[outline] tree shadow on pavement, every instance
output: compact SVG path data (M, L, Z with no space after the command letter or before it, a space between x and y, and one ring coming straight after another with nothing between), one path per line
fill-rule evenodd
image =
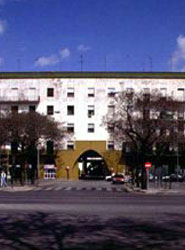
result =
M30 249L37 250L56 250L75 250L79 249L100 250L120 250L125 249L129 250L134 249L154 250L165 249L185 249L185 220L184 215L178 215L170 214L170 218L156 218L152 221L148 220L121 218L104 219L104 220L97 216L82 216L68 215L60 213L53 213L36 212L28 214L24 213L19 213L15 215L0 214L0 243L1 249L10 250L26 250Z

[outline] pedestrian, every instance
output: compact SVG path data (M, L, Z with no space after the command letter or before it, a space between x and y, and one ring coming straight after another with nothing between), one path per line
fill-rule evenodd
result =
M5 174L4 170L2 170L1 175L1 187L6 187L7 186L6 179L6 172Z

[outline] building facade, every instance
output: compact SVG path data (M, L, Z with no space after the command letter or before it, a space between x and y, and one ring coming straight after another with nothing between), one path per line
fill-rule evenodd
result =
M123 91L145 91L149 92L157 89L164 95L170 95L180 100L184 100L185 96L185 73L137 73L115 72L30 72L14 73L0 73L0 109L3 110L22 112L36 111L49 116L53 118L64 126L67 131L67 135L58 147L59 149L56 161L56 177L76 179L85 177L102 176L111 171L118 172L126 172L126 167L121 152L121 147L114 142L110 135L109 130L103 122L103 118L107 113L114 112L114 94Z

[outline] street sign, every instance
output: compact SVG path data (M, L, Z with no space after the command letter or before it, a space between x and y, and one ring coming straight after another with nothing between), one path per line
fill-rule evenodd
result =
M146 162L145 164L145 168L148 169L150 169L152 167L152 163L150 162Z

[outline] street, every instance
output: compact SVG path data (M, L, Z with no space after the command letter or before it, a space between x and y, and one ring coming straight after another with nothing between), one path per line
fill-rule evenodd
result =
M111 191L100 190L67 190L44 190L16 192L0 192L0 217L1 221L0 228L0 243L1 249L24 249L101 249L181 249L185 249L185 201L184 196L176 195L150 195Z

